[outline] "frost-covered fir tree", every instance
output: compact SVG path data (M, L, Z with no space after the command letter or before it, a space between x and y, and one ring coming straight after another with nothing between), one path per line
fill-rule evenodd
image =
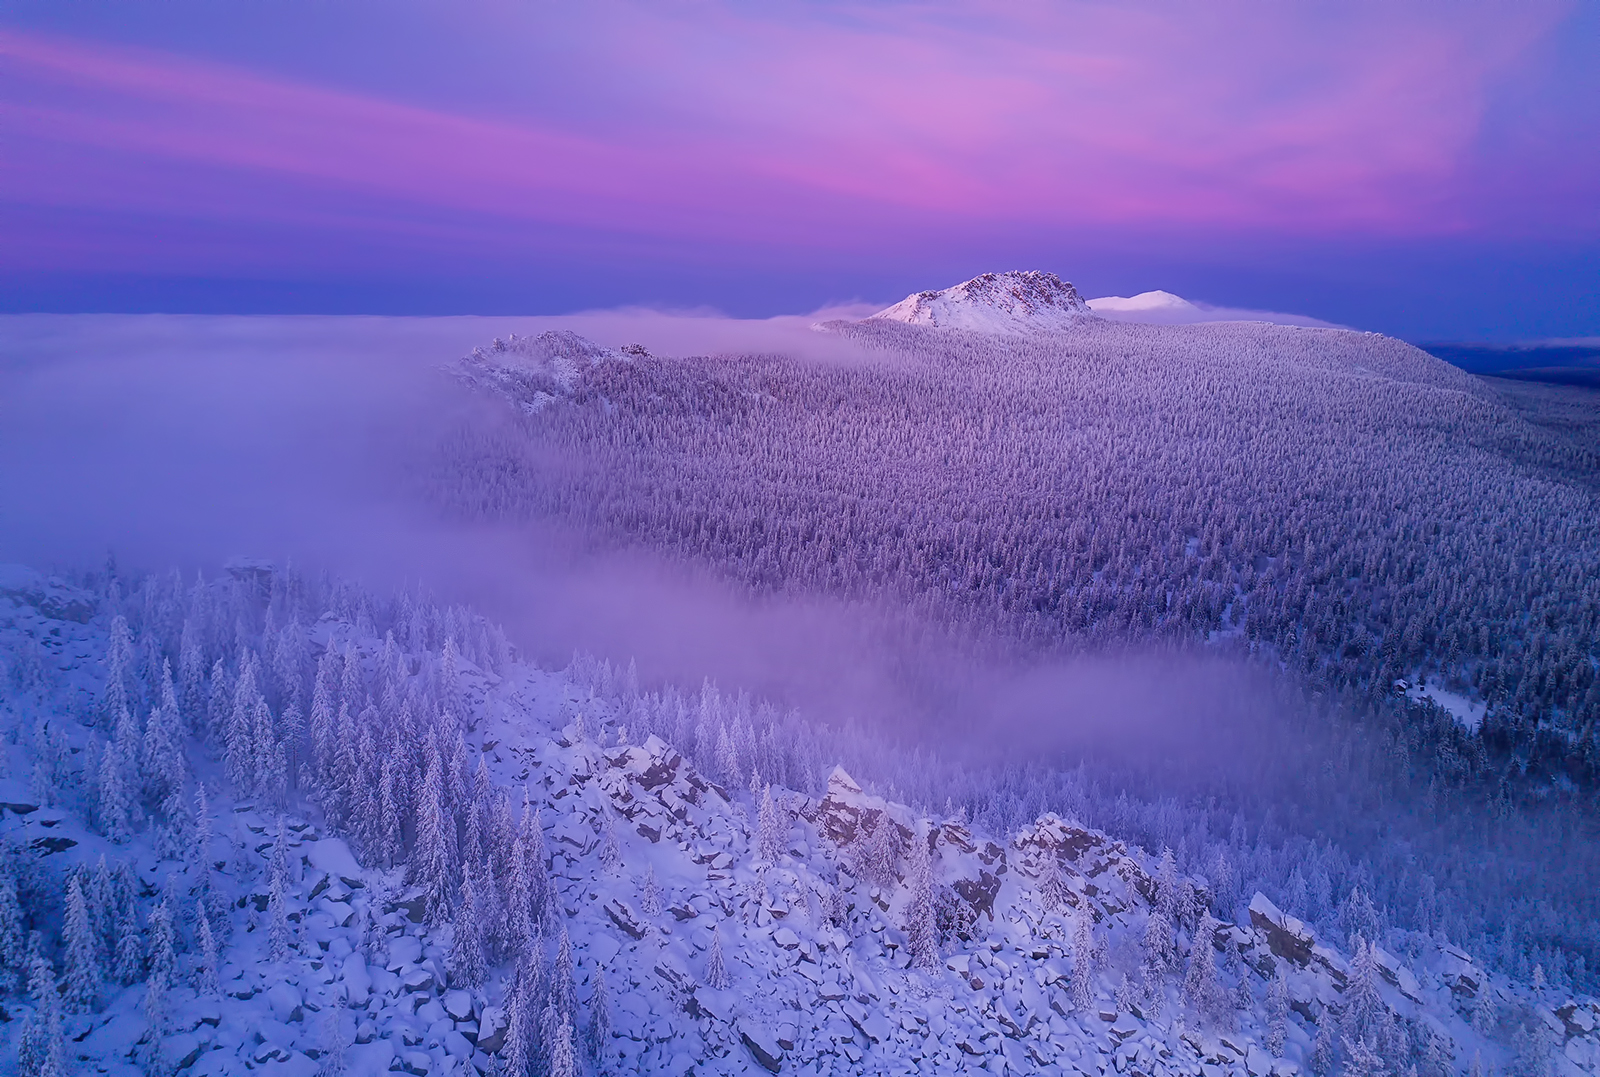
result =
M93 1009L99 994L102 977L98 942L91 927L90 916L79 875L74 873L68 885L63 933L65 956L64 994L69 1006L77 1012L86 1012Z
M588 1051L595 1064L596 1071L601 1077L610 1072L611 1006L606 982L604 966L596 964L594 971L587 1037Z
M1158 908L1152 908L1148 915L1142 940L1141 955L1142 970L1148 983L1159 986L1166 976L1175 971L1179 966L1179 956L1170 919Z
M1471 1019L1471 1024L1474 1030L1481 1035L1488 1036L1493 1033L1498 1023L1498 1013L1492 997L1494 990L1485 977L1478 988Z
M781 817L781 810L775 802L770 783L764 787L758 813L757 840L757 859L768 864L775 864L783 853L787 835L787 827Z
M661 915L663 908L662 898L655 874L654 865L650 863L647 867L646 874L639 891L640 908L645 915L653 918Z
M1346 1038L1343 1042L1345 1060L1340 1077L1381 1077L1386 1068L1382 1057L1372 1041L1362 1038L1353 1040Z
M483 952L482 927L476 894L479 888L474 881L474 873L469 870L463 880L459 905L455 911L451 950L449 957L449 975L453 985L475 989L482 984L486 973Z
M123 985L130 985L145 977L145 937L138 920L138 915L133 903L129 901L123 908L115 953L114 971L116 980Z
M1309 1064L1312 1071L1317 1077L1327 1077L1332 1071L1335 1060L1335 1052L1332 1031L1333 1016L1325 1011L1318 1023L1317 1033L1313 1043Z
M318 1069L318 1077L343 1077L347 1068L347 1052L349 1044L344 1017L345 1003L343 997L336 994L324 1010L321 1021L320 1038L323 1052Z
M909 894L904 910L904 927L913 965L925 971L931 971L940 967L939 934L934 908L932 863L927 835L918 834L910 844L908 880Z
M704 982L707 986L715 990L726 990L732 985L732 978L726 965L719 927L715 925L705 965Z
M1069 1001L1075 1011L1087 1011L1093 1002L1095 993L1096 951L1090 914L1086 911L1079 914L1075 923L1071 947L1072 967L1068 990Z
M600 854L601 865L608 872L615 872L620 866L622 857L616 831L615 821L613 813L607 809L604 819L603 832Z
M410 877L423 888L425 922L435 927L446 919L453 896L456 867L455 825L448 815L444 788L443 757L434 738L430 738L428 765L418 799L415 848L412 855Z
M1276 971L1269 989L1267 999L1267 1030L1264 1043L1269 1052L1276 1058L1282 1055L1287 1036L1290 1005L1290 1000L1287 982L1283 971L1280 967Z
M285 883L282 873L273 871L268 903L270 960L274 962L284 961L288 956L292 940L288 918L287 901L284 891Z
M1219 999L1221 991L1215 964L1214 934L1217 924L1209 915L1203 913L1195 931L1190 954L1190 960L1183 987L1183 997L1186 1004L1205 1021L1216 1022L1221 1018Z
M159 975L166 983L171 983L175 972L178 941L172 908L164 897L153 907L149 918L147 946L149 955L149 970L151 975Z
M573 1024L570 1016L563 1014L559 1016L552 1040L547 1047L549 1063L549 1077L577 1077L578 1073L577 1056L573 1040Z
M169 664L163 659L162 679L159 704L150 714L145 733L146 780L149 794L154 801L162 801L182 788L187 770L183 746L183 721Z
M14 866L9 848L0 849L0 991L10 990L16 986L20 973L27 971L27 956L23 915L19 900Z
M202 905L197 914L197 939L200 949L196 988L197 992L204 997L214 997L221 994L218 947L211 926L210 919Z
M1368 941L1359 932L1353 936L1354 952L1349 980L1345 993L1345 1006L1342 1018L1342 1032L1344 1039L1350 1042L1368 1041L1376 1048L1381 1043L1380 1032L1387 1010L1378 985L1379 973L1376 958Z
M17 1041L17 1066L20 1077L67 1077L65 1040L57 980L48 960L43 956L40 935L36 931L31 936L28 987L33 1009L22 1022Z
M1059 912L1067 906L1067 899L1070 892L1065 875L1053 848L1042 851L1037 883L1041 908L1047 913Z
M550 977L550 999L562 1016L572 1020L576 1012L576 990L574 957L570 937L563 925L557 940L557 950Z

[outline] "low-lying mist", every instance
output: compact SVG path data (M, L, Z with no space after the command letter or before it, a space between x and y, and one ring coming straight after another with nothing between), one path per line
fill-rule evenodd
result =
M816 594L754 597L700 567L662 560L643 549L598 548L584 535L551 523L488 524L448 521L412 493L406 474L445 427L487 406L440 373L439 366L498 336L566 327L610 346L637 341L658 354L759 351L824 362L874 362L849 342L808 329L819 316L746 323L710 316L623 311L549 319L445 318L12 317L0 320L0 559L45 567L96 564L110 552L140 570L215 573L231 555L257 556L356 579L373 588L420 587L447 601L470 604L503 623L524 651L560 665L576 648L636 666L645 682L696 685L704 678L803 710L818 721L857 719L890 739L986 762L1096 759L1140 766L1195 789L1287 759L1268 690L1255 674L1221 659L1132 654L1038 661L1000 641L967 639L949 625L922 623L907 611Z

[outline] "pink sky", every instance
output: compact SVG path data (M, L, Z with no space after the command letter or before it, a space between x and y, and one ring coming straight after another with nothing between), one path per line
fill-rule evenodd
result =
M1595 79L1571 84L1573 2L1511 4L1051 3L794 4L592 2L565 7L487 1L450 7L336 1L274 5L275 26L242 9L182 4L162 22L150 4L102 5L71 21L28 3L0 20L0 202L12 239L0 248L0 272L298 273L304 258L354 274L391 261L395 251L450 257L512 231L592 253L650 244L701 260L754 249L809 265L927 241L930 226L967 238L990 230L1173 229L1183 233L1412 240L1433 237L1594 241L1600 229Z

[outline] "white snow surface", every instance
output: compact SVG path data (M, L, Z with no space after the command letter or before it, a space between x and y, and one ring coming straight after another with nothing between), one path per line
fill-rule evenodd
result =
M1345 328L1336 324L1309 316L1271 311L1225 307L1195 302L1163 290L1151 290L1130 297L1112 296L1088 299L1086 305L1095 315L1109 320L1151 324L1174 325L1245 321L1318 328Z
M573 941L579 1012L591 1008L598 968L606 968L613 1032L579 1074L1062 1074L1074 1077L1293 1077L1306 1072L1317 1020L1332 1020L1344 1001L1352 965L1335 945L1258 893L1239 922L1218 929L1215 960L1235 1017L1218 1024L1196 1015L1180 993L1181 969L1147 993L1138 988L1140 946L1156 893L1157 863L1144 851L1050 814L1011 836L989 835L872 795L837 768L820 797L774 788L783 840L775 858L758 859L754 833L759 797L704 774L661 738L628 736L629 699L601 692L580 673L512 664L497 675L463 662L460 689L467 771L484 759L492 782L540 810L563 929ZM47 716L62 727L74 754L91 740L89 699L102 683L108 624L97 595L9 566L0 576L0 727L0 835L31 877L55 881L104 857L133 867L142 917L162 892L179 894L178 973L154 1022L144 1011L145 985L108 985L97 1010L67 1016L68 1073L311 1076L323 1073L485 1076L500 1073L509 968L494 968L481 986L464 988L449 981L450 924L426 928L404 870L366 866L314 808L233 797L198 741L188 747L194 775L208 783L213 844L196 855L159 849L146 830L119 844L99 835L71 795L42 808L29 789L34 735L15 736L23 721ZM1485 971L1456 948L1429 942L1408 960L1375 951L1383 1004L1445 1038L1449 1072L1464 1073L1476 1053L1501 1072L1511 1056L1471 1030L1472 997L1490 985L1505 1005L1519 999L1558 1031L1550 1074L1594 1074L1600 1055L1600 1009L1591 998L1559 1004ZM897 827L902 842L927 841L934 886L955 900L961 923L942 938L934 967L914 968L904 919L913 893L906 854L880 885L852 876L851 838L871 819ZM217 897L221 992L207 991L198 980L192 890L205 863ZM282 961L268 956L268 875L279 819L286 824L292 945ZM350 646L365 664L376 660L385 643L329 612L305 635L309 647ZM1281 970L1293 1005L1282 1050L1267 1050L1267 985ZM1073 1002L1074 932L1083 917L1093 926L1088 1005ZM12 1047L30 1005L12 989L0 1033ZM720 938L730 983L714 988L705 975L714 928ZM36 698L12 687L41 670L56 688ZM1059 898L1047 905L1040 882L1051 860L1059 867ZM659 912L647 912L643 881L652 870L660 892ZM609 820L621 859L608 868L601 855ZM1204 901L1203 880L1178 883ZM1179 927L1180 948L1192 938L1193 920Z
M1094 315L1073 285L1046 271L1012 271L1001 273L987 273L945 289L915 293L870 317L938 328L951 328L991 334L1014 334L1069 329Z
M1413 700L1428 699L1441 707L1469 732L1476 732L1487 712L1487 705L1483 700L1475 701L1461 694L1432 685L1420 688L1414 685L1406 691L1406 695Z

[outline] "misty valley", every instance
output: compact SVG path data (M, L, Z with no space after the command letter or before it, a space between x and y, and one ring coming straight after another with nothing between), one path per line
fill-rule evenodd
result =
M567 319L0 318L0 772L0 1027L10 1072L200 1075L1023 1074L1160 1077L1576 1077L1600 1062L1600 434L1593 388L1481 377L1380 333L1261 321L1159 324L1107 319L1051 273L1000 273L913 296L872 316L761 322L632 312Z

